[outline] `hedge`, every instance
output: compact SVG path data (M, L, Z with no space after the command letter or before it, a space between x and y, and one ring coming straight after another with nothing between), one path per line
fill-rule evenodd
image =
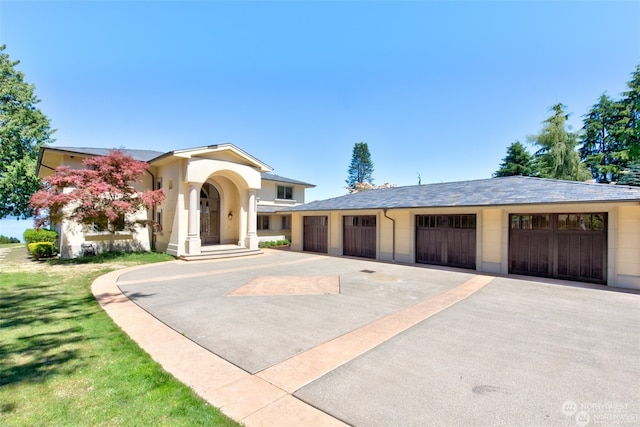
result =
M53 257L56 253L55 245L51 242L37 242L35 243L29 243L27 246L29 251L36 260L38 260L41 258Z
M52 230L38 229L28 229L24 231L23 236L26 243L50 242L53 243L57 240L58 234L57 232Z

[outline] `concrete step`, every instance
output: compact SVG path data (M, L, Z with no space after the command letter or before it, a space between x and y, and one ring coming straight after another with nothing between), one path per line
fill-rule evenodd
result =
M214 246L204 246L201 250L201 254L195 255L183 255L177 258L186 261L207 260L219 259L257 255L264 253L260 250L250 250L239 246L227 245L218 245Z

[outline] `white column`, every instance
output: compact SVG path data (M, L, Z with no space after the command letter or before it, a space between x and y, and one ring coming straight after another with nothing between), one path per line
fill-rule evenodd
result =
M256 189L249 189L248 198L247 226L247 235L245 239L245 248L252 250L258 250L257 227L257 222Z
M198 189L199 185L196 183L189 183L189 201L188 224L188 231L186 245L186 253L189 255L196 255L201 253L201 241L199 235L199 223L198 208L199 196Z

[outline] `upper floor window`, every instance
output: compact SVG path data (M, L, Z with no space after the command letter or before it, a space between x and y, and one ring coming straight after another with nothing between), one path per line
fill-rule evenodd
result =
M288 186L284 186L278 185L277 188L277 194L276 198L279 199L293 200L293 187Z

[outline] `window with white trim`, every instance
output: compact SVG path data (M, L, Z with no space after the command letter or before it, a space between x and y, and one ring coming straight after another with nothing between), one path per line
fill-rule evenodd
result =
M293 200L293 187L289 186L285 186L279 185L277 187L277 193L276 198L278 199L289 200Z

